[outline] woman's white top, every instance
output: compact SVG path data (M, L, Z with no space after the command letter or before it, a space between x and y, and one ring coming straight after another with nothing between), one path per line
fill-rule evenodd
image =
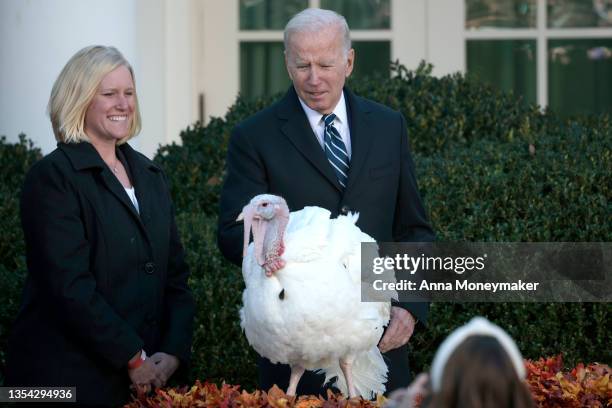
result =
M139 213L139 206L138 201L135 194L135 190L134 187L126 188L125 186L124 188L127 194L134 206L137 212Z

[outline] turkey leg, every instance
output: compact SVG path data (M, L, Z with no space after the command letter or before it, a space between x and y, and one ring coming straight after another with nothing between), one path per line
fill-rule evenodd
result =
M345 378L346 383L349 394L349 398L359 397L355 389L353 382L352 372L352 368L354 357L346 357L348 358L343 358L339 360L339 364Z
M286 393L289 396L295 396L296 392L297 386L301 378L305 371L303 367L299 365L291 366L291 372L290 377L289 386Z

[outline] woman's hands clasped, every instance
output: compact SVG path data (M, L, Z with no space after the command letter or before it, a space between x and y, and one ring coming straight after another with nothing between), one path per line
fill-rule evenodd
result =
M138 367L132 369L128 369L128 373L134 387L139 395L150 392L153 387L163 387L178 368L180 363L177 357L163 352L157 352L144 360Z
M172 355L162 352L157 352L150 357L150 359L155 365L158 371L158 376L157 378L161 380L161 385L153 384L157 387L165 385L167 381L179 367L179 362L178 358Z

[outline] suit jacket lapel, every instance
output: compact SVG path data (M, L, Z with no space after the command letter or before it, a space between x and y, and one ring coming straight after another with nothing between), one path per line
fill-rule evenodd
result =
M155 204L155 197L150 193L157 190L151 185L151 171L158 172L162 170L150 162L146 161L134 150L126 143L119 147L129 164L136 195L138 201L140 214L139 219L148 239L149 239L148 230L150 227L152 209Z
M349 113L349 117L351 144L351 158L346 191L355 185L366 162L370 147L375 135L375 131L369 123L369 117L370 110L360 102L358 98L349 90L345 86L344 91L345 99L347 103L347 109Z
M122 203L146 233L146 230L143 225L141 219L120 182L111 172L93 146L87 142L79 143L59 143L58 146L68 157L76 171L80 171L86 169L99 169L99 177L105 187ZM140 204L140 197L138 197L139 201ZM137 189L137 196L139 194Z
M280 128L282 132L305 158L309 162L331 183L339 190L342 189L333 170L315 136L304 112L300 104L296 93L292 85L288 92L280 102L277 109L277 115L283 122Z
M122 203L140 223L140 218L138 213L134 207L123 187L119 181L111 172L108 168L104 168L100 175L102 180L105 185L118 200L122 202Z

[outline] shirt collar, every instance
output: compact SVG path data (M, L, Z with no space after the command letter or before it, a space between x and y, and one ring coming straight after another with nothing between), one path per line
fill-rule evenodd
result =
M312 128L314 129L322 125L321 119L323 115L307 106L305 102L298 96L298 99L305 113ZM342 92L339 100L332 112L336 115L336 118L340 123L348 126L348 122L346 105L345 101L344 92Z

